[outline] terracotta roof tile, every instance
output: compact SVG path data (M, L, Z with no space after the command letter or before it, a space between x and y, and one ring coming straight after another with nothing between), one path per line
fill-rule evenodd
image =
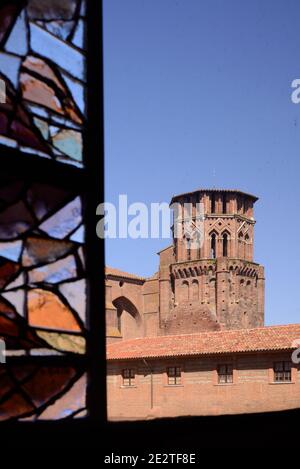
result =
M118 342L107 346L107 360L143 358L153 358L179 356L204 355L241 352L248 352L280 350L290 350L297 347L293 343L296 339L300 339L300 324L292 324L294 325L273 326L251 329L219 331L180 335L141 338Z
M118 277L132 279L141 280L145 280L145 278L143 277L138 276L134 274L122 271L118 269L107 266L105 268L105 275L117 276Z

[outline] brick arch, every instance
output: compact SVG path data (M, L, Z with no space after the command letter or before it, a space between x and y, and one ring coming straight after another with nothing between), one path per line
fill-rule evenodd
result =
M209 237L211 237L214 233L218 238L219 234L219 230L217 230L214 226L209 232Z
M188 301L190 297L189 286L189 282L186 280L185 280L181 283L180 300L183 301Z
M228 229L227 226L222 232L221 236L222 240L222 256L226 257L230 257L231 253L231 233Z
M125 310L126 311L133 317L136 319L137 323L141 324L141 317L138 310L131 300L124 296L120 296L112 301L113 305L116 307L119 312L120 309L121 313Z
M116 307L117 311L118 323L118 327L122 335L123 339L135 338L140 336L140 330L142 323L142 319L140 314L137 308L131 300L125 296L119 296L112 301L113 305Z

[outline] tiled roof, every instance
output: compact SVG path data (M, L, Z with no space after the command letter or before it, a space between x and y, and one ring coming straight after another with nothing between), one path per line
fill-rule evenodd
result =
M300 324L292 324L294 325L272 326L251 329L205 332L194 334L139 338L114 343L107 346L107 360L143 358L151 358L198 355L206 355L228 353L248 352L280 350L290 350L298 347L292 344L296 339L300 339Z
M105 275L117 276L118 277L130 279L140 280L144 281L146 279L143 277L141 277L134 274L122 271L118 269L107 266L105 268Z
M253 199L256 201L258 200L258 197L248 193L242 191L237 189L233 189L209 188L203 189L205 188L201 188L193 191L179 194L173 196L171 200L171 203L177 199L178 198L183 196L192 195L199 192L216 192L235 193L243 195L244 195Z

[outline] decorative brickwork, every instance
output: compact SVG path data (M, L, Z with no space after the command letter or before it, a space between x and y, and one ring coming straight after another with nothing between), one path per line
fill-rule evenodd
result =
M159 270L153 277L147 279L115 269L107 267L106 272L107 298L107 333L108 343L130 338L229 329L260 327L264 325L264 268L253 261L254 226L253 207L257 197L235 190L199 190L194 192L173 197L171 202L179 204L179 211L174 221L180 231L187 219L196 220L196 204L202 204L204 216L203 226L204 240L202 247L189 249L185 239L178 239L174 237L173 244L160 252ZM186 213L184 208L186 203L192 203L192 212Z

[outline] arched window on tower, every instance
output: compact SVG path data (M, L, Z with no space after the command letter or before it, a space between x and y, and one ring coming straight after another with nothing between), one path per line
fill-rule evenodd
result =
M211 258L216 258L216 235L217 234L213 233L211 235Z
M228 234L225 232L223 235L223 257L227 257L228 255Z
M246 234L245 237L245 245L244 250L245 256L247 259L250 255L250 239L248 234Z
M238 255L240 258L244 258L245 256L245 245L244 234L241 232L239 232L238 239L239 244L238 249Z

